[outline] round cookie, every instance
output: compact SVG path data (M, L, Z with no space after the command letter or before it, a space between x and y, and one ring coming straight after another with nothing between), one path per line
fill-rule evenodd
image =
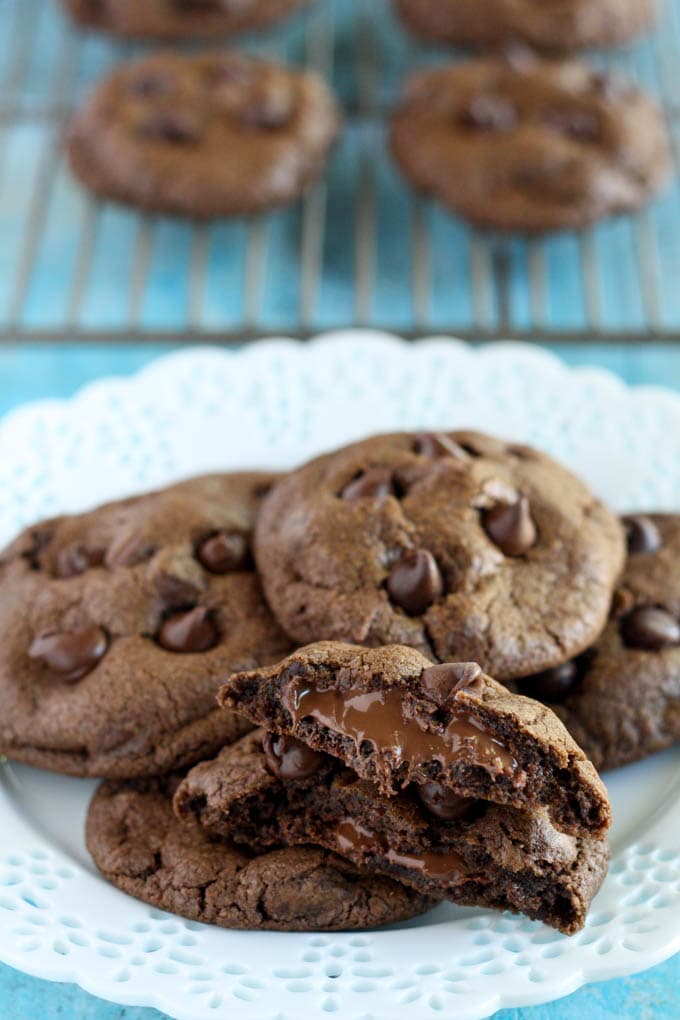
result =
M255 556L269 603L284 628L299 644L326 639L368 645L407 644L440 661L474 661L500 680L555 666L589 646L604 628L614 585L623 564L624 544L622 525L573 475L541 452L472 432L378 436L316 459L282 479L265 499L255 532Z
M269 474L207 475L158 492L109 504L84 515L58 518L27 529L0 556L0 753L30 764L73 775L124 778L160 773L201 759L247 731L249 724L216 706L216 691L231 671L278 661L291 646L266 607L250 556L249 540L260 498L273 479Z
M71 16L82 26L91 27L123 38L136 39L159 39L210 38L217 35L227 36L246 30L262 28L284 17L305 4L308 0L199 0L127 0L62 0L63 5Z
M523 693L548 702L598 769L605 770L641 759L680 740L680 514L627 517L630 557L614 598L611 619L594 647L581 658L538 676L528 677L518 685Z
M404 22L411 31L424 39L462 46L499 47L511 42L519 42L540 50L564 51L586 47L608 46L627 42L648 28L654 17L654 0L554 0L548 3L531 0L394 0Z
M86 843L95 863L106 879L130 895L156 907L201 922L229 928L291 931L358 930L396 923L417 915L434 906L434 901L390 879L361 873L355 866L325 850L308 847L275 850L255 856L242 847L210 840L196 822L180 822L173 813L172 799L178 780L155 778L126 783L106 782L99 787L91 801L86 824Z
M391 122L390 142L393 155L410 183L475 225L528 233L583 227L612 214L635 209L653 197L669 174L669 145L661 113L647 96L576 61L546 61L524 53L508 57L493 57L417 72L411 79Z
M335 101L318 75L234 53L215 52L198 55L158 54L120 65L100 83L73 120L68 137L68 154L72 170L84 186L100 196L153 211L199 218L245 214L293 202L321 172L339 128L339 117Z

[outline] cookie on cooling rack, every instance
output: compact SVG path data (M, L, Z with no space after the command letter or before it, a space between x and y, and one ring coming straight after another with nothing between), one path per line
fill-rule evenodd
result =
M398 11L409 29L424 39L464 46L496 47L519 42L546 51L563 51L586 47L615 45L627 42L648 28L653 21L655 8L653 0L560 0L548 3L531 0L395 0Z
M155 907L201 922L237 929L263 929L285 931L322 931L359 930L398 922L415 916L432 907L436 901L390 879L360 871L349 862L321 848L301 847L274 850L256 855L249 849L211 840L195 822L180 822L173 813L172 798L178 780L154 778L142 781L102 783L91 801L86 824L86 844L99 870L115 887Z
M522 692L549 703L597 767L602 771L641 759L680 740L680 515L636 515L624 519L628 529L629 557L613 601L611 618L600 638L584 656L537 676L529 677L518 685Z
M306 4L310 0L198 0L94 0L62 0L62 4L79 25L104 31L123 38L156 39L209 38L219 35L226 36L246 30L262 28L284 17Z
M291 646L266 607L250 558L249 543L259 500L273 478L268 474L204 476L155 493L112 503L86 514L49 520L26 530L0 556L0 753L33 765L78 776L129 777L159 773L197 761L247 731L248 723L216 707L215 694L230 671L278 660Z
M320 176L339 127L338 109L327 87L317 75L234 53L218 52L194 56L159 54L119 66L98 86L75 117L68 136L68 154L73 172L87 188L100 196L154 211L200 218L245 214L289 203L300 197L307 185Z
M625 84L576 61L546 61L524 53L503 57L491 57L415 73L392 119L390 138L393 155L410 184L476 225L526 233L583 227L613 214L638 208L658 192L670 169L669 144L661 113L648 97Z
M570 472L539 451L474 432L462 431L443 434L401 434L373 437L318 458L283 477L264 501L255 534L255 553L268 601L285 630L300 644L328 638L368 645L407 644L440 661L475 661L499 681L556 666L591 645L606 624L613 588L626 556L622 524Z

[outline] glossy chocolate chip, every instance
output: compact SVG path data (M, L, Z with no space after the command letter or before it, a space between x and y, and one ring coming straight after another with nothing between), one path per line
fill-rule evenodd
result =
M268 767L274 776L287 780L298 780L307 778L315 774L322 764L323 756L294 738L287 736L279 736L267 733L263 739L263 747Z
M428 782L415 788L419 799L428 812L435 817L443 821L452 821L465 815L469 810L474 801L469 798L463 798L436 782Z
M523 679L520 683L521 693L528 697L533 697L542 701L553 703L558 703L564 700L575 688L580 678L580 669L578 663L574 661L570 661L553 668Z
M680 624L677 619L666 610L656 607L638 607L626 615L621 622L621 635L626 646L642 650L657 651L680 644Z
M644 515L630 515L622 519L626 529L628 550L629 554L645 554L654 552L659 549L662 544L661 535L654 521Z
M470 686L483 675L480 666L475 663L446 663L426 668L421 675L421 684L427 697L437 705L442 706L457 692Z
M476 130L497 133L506 133L512 130L517 124L517 111L514 105L508 100L501 96L491 95L480 95L473 98L461 112L459 118L460 122L465 126Z
M391 600L409 615L414 616L424 613L429 606L442 596L443 584L440 572L433 555L427 550L419 549L407 551L392 569L387 580L387 590Z
M241 534L235 532L229 533L221 531L205 539L198 547L195 554L207 571L219 575L246 569L249 559L249 547L247 539Z
M160 141L176 145L186 145L195 144L200 141L202 134L202 126L199 118L179 110L162 111L158 110L150 113L144 120L141 126L141 134L149 140Z
M30 646L29 653L30 658L40 660L65 681L75 682L83 677L93 669L106 654L108 647L108 636L102 628L93 625L84 628L68 630L52 630L44 632L36 637Z
M417 454L433 458L448 457L463 460L467 459L468 452L444 433L423 433L416 437L414 449Z
M546 112L543 119L545 124L563 134L580 141L593 142L599 140L601 132L599 119L597 115L587 110L573 109L554 109Z
M207 651L212 648L218 643L219 635L216 625L209 610L203 607L197 607L190 610L177 612L170 615L165 619L157 635L157 642L166 650L179 653L198 653Z
M526 497L520 497L516 502L509 504L499 504L484 513L483 520L484 528L489 538L506 556L513 557L522 556L532 548L536 541L537 535L536 528L531 516L529 502Z
M199 589L192 581L161 571L153 579L157 591L165 605L176 607L184 604L189 605L195 603L199 594Z
M390 470L385 468L369 468L347 484L340 495L343 500L354 501L364 499L384 499L392 492L392 476Z
M136 565L151 557L155 551L151 543L142 536L134 532L126 531L120 534L114 539L106 553L105 560L106 566L110 569L126 566L127 567Z
M73 543L62 548L57 557L57 571L58 577L65 579L74 577L85 573L90 567L99 566L103 563L105 554L103 549L89 549L80 543Z
M157 97L168 94L173 89L173 83L166 75L150 71L146 71L130 80L127 86L128 93L136 96L148 98Z

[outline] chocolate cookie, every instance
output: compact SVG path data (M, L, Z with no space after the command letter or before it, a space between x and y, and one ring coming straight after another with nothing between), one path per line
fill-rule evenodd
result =
M276 661L291 648L265 604L250 558L249 539L260 497L273 480L271 475L239 474L200 477L156 493L112 503L84 515L57 518L27 529L0 556L0 754L71 775L125 778L162 772L202 759L249 729L243 720L217 709L214 696L230 671Z
M570 473L541 452L472 432L442 434L378 436L319 458L282 479L264 502L256 531L255 551L267 598L281 624L299 644L328 638L369 645L406 644L442 661L476 661L493 677L503 680L556 666L591 645L605 625L615 582L624 561L624 532L618 520Z
M334 759L311 750L292 738L275 737L258 730L225 750L213 761L200 764L192 770L176 792L175 807L181 817L194 817L207 832L253 848L306 844L321 845L347 858L359 867L394 877L427 895L467 905L521 912L570 934L583 927L587 910L606 873L609 852L606 841L576 838L556 832L543 811L533 815L481 801L462 799L434 783L392 798L380 797L373 786Z
M585 655L547 672L520 682L521 692L548 702L598 768L605 770L643 758L680 740L680 515L638 515L627 518L629 558L613 602L611 618L598 642Z
M391 151L414 188L432 195L450 209L477 225L511 231L532 232L579 228L613 214L639 207L658 191L670 170L669 144L661 113L649 98L634 89L579 62L551 62L524 54L515 58L492 57L415 73L391 121Z
M86 823L86 843L95 863L106 879L125 892L149 904L194 920L234 929L263 929L289 931L357 930L391 924L416 916L434 905L432 900L390 879L363 873L346 861L322 849L302 847L274 851L257 856L247 850L209 839L197 824L179 822L172 812L172 800L176 779L152 778L130 782L108 782L101 785L92 799Z
M548 3L538 3L534 0L396 0L397 9L409 29L424 39L465 46L497 47L519 42L540 50L557 51L621 44L627 42L648 28L654 17L654 0L558 0Z
M82 26L91 27L123 38L156 39L213 38L217 36L228 36L245 30L258 29L284 17L296 9L302 7L309 0L61 0L67 11Z
M73 120L68 139L68 154L73 171L85 186L102 197L165 213L202 218L250 213L291 202L301 195L307 185L320 175L340 123L335 103L323 81L311 72L290 69L240 54L221 52L194 56L159 54L118 66L96 89Z
M545 807L556 828L563 832L601 837L611 822L611 810L605 789L595 770L552 711L537 702L512 693L482 673L475 663L451 663L433 666L416 650L398 646L370 649L324 641L293 653L278 665L233 675L218 695L221 705L271 732L296 738L313 750L333 755L388 797L409 786L437 783L460 796L482 799L531 811Z

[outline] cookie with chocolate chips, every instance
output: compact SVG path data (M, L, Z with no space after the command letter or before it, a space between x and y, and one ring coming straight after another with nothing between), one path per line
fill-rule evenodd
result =
M620 522L568 471L539 451L473 432L402 434L375 437L318 458L282 479L265 500L256 530L255 553L268 601L281 624L299 644L327 638L368 645L407 644L440 661L475 661L499 681L552 667L587 648L604 628L614 586L624 561L624 536Z
M680 740L680 516L676 515L634 515L624 519L628 535L629 557L613 601L611 617L601 637L585 655L537 676L528 677L517 685L523 693L549 703L598 768L604 770L639 760Z
M436 805L441 786L440 808L444 811L444 791L530 811L545 809L558 831L601 838L612 821L607 793L595 770L552 711L536 701L514 694L484 674L476 663L447 663L434 666L415 649L397 646L367 649L335 642L320 642L300 649L276 665L233 675L217 697L227 710L241 714L284 742L268 748L268 756L279 759L297 774L302 769L284 743L291 736L311 750L332 755L374 785L383 795L392 796L411 785L425 788L425 797Z
M62 0L63 5L78 24L127 39L173 39L226 37L242 31L262 28L284 17L306 4L308 0L140 0Z
M312 72L296 70L235 53L217 52L195 56L159 54L119 66L98 86L75 117L68 136L68 155L73 172L85 186L100 196L153 211L200 218L245 214L289 203L300 197L307 185L320 176L340 124L336 104L322 80Z
M279 738L259 731L224 749L216 759L194 767L178 788L174 804L181 818L194 818L208 833L254 849L265 850L278 846L318 845L345 857L358 867L395 878L428 895L466 905L521 912L570 934L582 928L590 903L606 873L609 852L606 841L564 835L556 831L543 811L532 814L482 801L462 798L432 783L389 798L378 795L373 786L329 756L319 754L291 738Z
M200 477L155 493L112 503L86 514L50 520L27 529L0 556L0 753L30 764L78 776L129 777L159 773L194 762L246 732L248 723L216 707L215 694L229 672L276 661L291 648L264 602L250 554L250 537L261 496L273 480L270 475L238 474Z
M669 144L661 113L649 98L627 85L575 61L547 61L522 53L506 57L493 57L416 72L392 118L390 137L392 153L410 183L475 225L528 233L583 227L612 214L633 210L648 201L660 188L670 172Z
M517 42L542 50L559 51L621 44L630 41L650 26L654 17L654 0L560 0L548 3L529 0L405 0L396 0L396 6L404 22L413 33L428 40L463 46L498 47Z
M435 901L388 878L365 872L322 848L297 847L256 854L249 849L209 838L195 822L180 823L173 813L172 798L178 779L170 777L123 782L103 782L90 803L86 826L86 843L97 867L109 882L143 902L193 920L235 929L294 931L359 930L406 920L431 908Z

